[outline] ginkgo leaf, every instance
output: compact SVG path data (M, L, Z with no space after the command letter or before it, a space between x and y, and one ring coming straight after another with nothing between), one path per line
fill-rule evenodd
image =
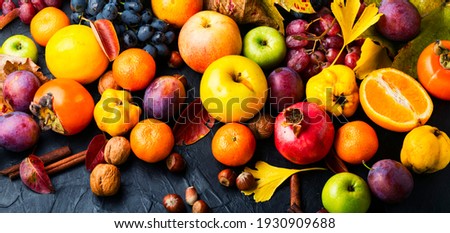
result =
M386 67L389 67L393 64L387 53L385 48L373 42L370 38L366 38L361 48L361 56L357 63L356 67L354 68L357 78L363 79L373 70Z
M247 167L243 170L249 172L257 179L255 188L251 190L242 191L245 195L249 195L254 194L254 200L257 202L264 202L269 200L273 195L276 189L288 178L292 175L299 172L317 170L327 170L324 168L316 168L294 169L282 168L270 165L267 163L262 161L258 161L255 166L256 170Z
M277 4L284 8L285 10L289 12L291 10L302 13L310 14L315 13L315 11L310 1L300 0L274 0L275 4Z
M366 7L363 12L360 16L356 22L356 20L360 6L360 0L347 0L345 3L344 0L334 0L331 4L331 10L339 24L341 28L342 35L344 40L344 44L337 57L339 57L346 45L347 45L356 39L365 31L371 26L375 24L378 21L382 14L378 13L378 9L375 4L371 4Z

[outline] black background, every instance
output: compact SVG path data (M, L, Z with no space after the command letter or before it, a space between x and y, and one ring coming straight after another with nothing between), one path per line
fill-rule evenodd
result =
M187 186L194 185L199 193L199 198L205 200L215 213L233 212L237 213L258 212L277 213L286 212L289 207L289 184L288 180L281 185L269 201L262 203L255 203L252 196L245 196L236 189L225 188L217 182L217 173L225 167L216 161L211 154L210 144L214 133L222 124L216 124L211 132L204 138L195 144L188 146L175 147L174 149L186 157L187 163L187 170L179 175L168 172L163 162L152 164L145 163L132 155L126 163L119 167L121 174L121 188L117 195L110 197L98 197L93 195L89 187L89 174L83 164L51 177L56 193L44 195L35 193L22 184L21 179L12 181L5 177L0 177L0 212L65 212L70 213L111 212L130 212L134 213L151 212L165 212L161 199L168 193L179 193L182 197ZM385 204L373 197L369 212L450 212L450 168L432 174L413 175L415 184L411 197L399 204ZM35 154L39 155L68 144L74 153L85 150L89 142L94 135L101 133L93 120L87 129L74 136L64 136L51 132L42 132L38 143L34 149ZM321 208L321 190L326 180L334 174L330 171L313 171L300 174L302 207L305 212L315 212ZM376 155L366 164L370 165L381 159L389 158L399 161L400 150L405 133L395 133L382 129L369 120L359 106L356 114L347 120L364 120L373 126L377 131L380 146ZM299 168L316 166L325 167L322 162L306 166L296 166L286 161L276 150L273 143L273 138L258 141L256 153L247 166L253 166L256 161L261 160L266 161L270 164L282 167ZM180 73L188 78L188 102L199 96L199 86L201 75L184 66L179 69L170 69L159 64L156 75ZM435 110L427 124L437 127L446 132L450 132L450 123L447 119L449 114L450 104L433 98ZM29 154L31 150L20 153L13 153L0 148L0 169L18 163ZM30 35L29 28L17 19L0 32L0 43L10 36L16 34ZM349 170L366 179L369 170L361 165L356 166L348 165ZM39 46L39 65L45 75L51 76L45 65L44 48ZM93 96L96 103L100 98L97 89L97 82L85 86ZM64 1L63 10L70 13L68 1ZM342 124L335 119L336 129ZM240 172L244 167L237 167L235 171ZM142 96L140 92L132 94L137 97Z

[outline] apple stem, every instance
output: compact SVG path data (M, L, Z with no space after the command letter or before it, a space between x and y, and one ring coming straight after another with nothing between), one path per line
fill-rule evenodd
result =
M362 163L367 169L372 170L372 168L367 165L363 159Z

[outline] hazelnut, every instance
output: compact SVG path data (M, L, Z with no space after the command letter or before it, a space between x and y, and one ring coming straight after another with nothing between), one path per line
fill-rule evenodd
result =
M209 212L210 208L209 207L206 203L206 202L202 200L198 200L196 201L195 201L192 207L192 213L205 213Z
M186 164L186 163L184 159L179 153L173 152L166 158L166 165L169 171L172 172L181 172L185 170Z
M168 212L173 213L178 213L185 212L185 206L183 201L181 197L177 194L167 194L163 199L163 205Z
M254 188L256 184L256 181L253 175L249 172L242 172L236 179L236 186L237 186L239 190L243 191L246 190L250 190Z
M104 151L104 158L107 163L115 165L120 165L126 162L130 154L131 150L131 148L129 140L122 136L114 136L109 140L105 146Z
M116 83L116 82L113 76L112 70L109 70L100 77L98 84L98 91L101 95L106 89L113 89L118 90L122 88Z
M168 67L171 68L178 68L182 66L184 62L179 52L177 51L172 51L168 63Z
M254 135L256 139L266 139L273 135L274 129L275 118L273 117L268 113L258 113L257 115L248 121L248 127L250 128Z
M196 200L197 202L198 196L198 194L194 186L191 186L187 188L185 192L185 198L186 202L190 205L193 205Z
M223 170L218 174L218 179L221 185L222 185L226 187L231 187L235 185L237 176L235 172L232 169L228 168Z
M120 172L118 168L114 165L110 164L97 164L90 174L90 186L93 193L98 196L110 196L114 195L118 192L120 185Z

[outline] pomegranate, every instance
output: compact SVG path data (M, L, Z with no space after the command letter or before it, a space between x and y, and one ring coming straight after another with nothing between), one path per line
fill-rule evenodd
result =
M275 122L274 133L275 146L282 156L293 163L303 165L316 162L324 158L330 150L333 143L335 131L334 126L330 118L324 110L314 103L304 102L298 102L284 109L277 117Z

